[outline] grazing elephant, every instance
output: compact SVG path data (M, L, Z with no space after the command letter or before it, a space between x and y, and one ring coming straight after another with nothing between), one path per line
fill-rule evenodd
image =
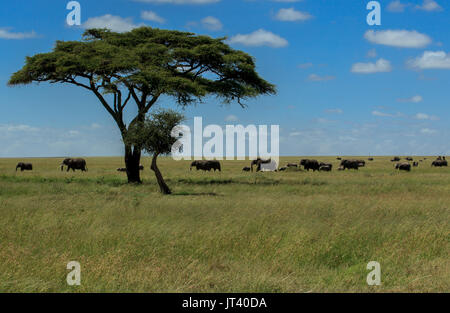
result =
M253 173L253 166L256 165L257 165L257 167L256 171L259 172L261 169L261 164L268 164L272 162L272 159L264 160L258 157L256 160L252 160L251 165L251 170Z
M408 172L411 171L411 164L407 163L397 163L395 167L395 168L399 170L408 171Z
M360 166L360 162L357 160L342 160L341 165L341 166L344 170L347 169L353 169L358 170Z
M300 165L305 167L303 168L308 171L311 169L314 171L319 170L320 166L319 162L316 160L303 159L300 161Z
M444 159L440 159L442 160L437 160L433 161L431 166L438 167L446 167L448 166L448 162Z
M221 166L219 161L214 160L202 161L204 160L200 160L198 161L194 161L191 163L190 170L192 170L192 167L196 167L197 170L210 171L213 169L214 171L218 170L221 171Z
M61 171L63 171L64 166L67 166L67 173L71 168L75 173L75 170L87 171L86 162L84 159L80 158L67 158L62 162L61 167Z
M319 171L328 171L328 172L332 171L332 164L324 164L320 166Z
M25 171L25 170L29 171L33 170L33 167L31 163L25 163L19 162L21 163L18 163L16 167L16 172L19 167L22 170L20 171Z

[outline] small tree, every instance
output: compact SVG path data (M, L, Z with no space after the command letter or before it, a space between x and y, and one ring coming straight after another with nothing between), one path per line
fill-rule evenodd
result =
M172 150L173 146L176 150L181 147L174 147L177 141L177 138L172 136L172 131L184 120L184 116L182 114L169 110L160 110L146 117L145 121L135 125L130 129L126 139L127 144L138 145L146 152L152 155L152 161L151 168L154 172L161 192L164 194L171 194L171 191L165 182L163 177L157 165L157 159L159 155L169 154Z

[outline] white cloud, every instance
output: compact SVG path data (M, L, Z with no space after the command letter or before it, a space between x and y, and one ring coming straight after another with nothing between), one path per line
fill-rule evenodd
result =
M422 56L416 58L407 62L407 63L411 68L422 69L450 69L450 54L443 51L425 51Z
M421 48L426 46L432 42L431 38L424 34L422 34L416 31L398 30L390 30L380 31L368 30L363 37L371 43L377 44L396 47L407 48Z
M156 13L152 11L143 11L141 14L141 18L145 20L151 21L159 23L165 23L165 19L161 17Z
M34 31L28 32L13 32L9 30L12 28L0 28L0 39L6 39L19 40L24 39L35 38L38 36L37 35Z
M295 21L305 21L310 19L313 17L309 13L295 10L294 8L290 8L286 9L280 9L276 15L275 17L277 20L284 21L292 22Z
M112 31L117 32L126 32L130 31L135 28L141 26L133 24L133 20L130 18L123 18L119 16L115 16L108 14L105 15L98 17L89 18L82 26L86 29L95 28L106 28Z
M299 63L298 68L303 69L309 68L313 66L313 63L309 62L307 63L300 64Z
M430 115L423 113L417 113L414 117L415 119L422 120L432 120L434 121L439 120L439 117Z
M436 1L432 0L424 0L422 4L423 5L418 5L417 4L416 9L427 11L441 11L442 9L442 8Z
M308 80L311 81L317 82L320 81L328 81L333 80L337 77L328 75L321 76L316 74L311 74L310 76L309 74Z
M325 110L326 113L333 114L342 114L343 112L343 110L341 109L329 109Z
M391 114L378 111L372 111L372 115L380 117L392 117L395 116Z
M396 100L399 102L405 102L418 103L423 101L423 97L419 95L415 95L415 96L408 98L402 98Z
M218 31L222 29L223 27L223 26L220 20L214 17L210 16L203 18L201 21L202 26L207 29L211 31Z
M366 74L385 72L390 72L392 69L390 62L384 59L380 59L374 63L371 62L367 63L359 63L353 64L351 70L353 73Z
M285 39L269 31L262 29L261 29L249 34L239 34L232 37L229 41L233 44L241 44L247 46L267 46L275 48L279 48L284 47L288 45L288 41Z
M425 128L424 128L419 131L423 134L429 135L437 133L437 131L433 129Z
M407 4L402 3L400 0L396 0L391 2L390 2L388 6L387 5L387 10L390 12L396 12L396 13L400 12L404 12L405 8L409 5Z
M225 121L228 122L237 122L239 120L237 116L233 115L228 115L227 117L226 115Z
M220 2L220 0L134 0L134 1L146 3L165 4L207 4Z

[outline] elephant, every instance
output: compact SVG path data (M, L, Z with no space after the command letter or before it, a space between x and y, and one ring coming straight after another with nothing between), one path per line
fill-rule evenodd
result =
M438 160L440 159L433 161L431 166L438 167L446 167L448 166L448 162L444 159Z
M332 171L333 165L331 163L327 163L321 162L319 164L319 171Z
M397 163L395 167L396 169L406 171L411 171L411 164L407 163Z
M328 171L328 172L332 171L332 165L330 164L325 164L320 166L319 171Z
M31 163L25 163L19 162L21 163L18 163L16 167L16 172L19 167L22 170L20 171L25 171L25 170L29 171L33 170L33 167Z
M67 166L67 173L71 168L75 173L75 170L87 171L86 162L84 159L80 158L67 158L62 162L61 167L61 171L63 171L64 166Z
M197 170L210 171L213 169L214 171L219 170L217 171L221 171L221 165L219 161L213 160L209 160L205 161L201 160L197 160L199 161L194 161L191 163L190 170L192 170L192 167L196 167Z
M261 169L261 164L267 164L272 162L272 159L264 160L260 158L255 159L257 160L252 160L251 165L251 170L253 173L253 166L256 165L257 165L257 167L256 171L259 172Z
M319 162L316 160L303 159L300 161L300 165L305 167L303 168L308 171L311 169L314 171L319 170L320 166Z
M341 166L344 170L347 169L353 169L358 170L360 166L360 161L356 160L342 160L341 165Z

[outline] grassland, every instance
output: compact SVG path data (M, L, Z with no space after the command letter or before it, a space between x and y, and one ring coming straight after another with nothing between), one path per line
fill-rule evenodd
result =
M279 173L242 173L241 169L248 161L223 161L223 173L189 172L188 163L161 159L160 167L175 195L161 196L152 172L148 169L149 160L145 158L144 184L140 186L127 186L125 175L114 170L123 166L122 158L87 158L89 173L68 173L57 170L61 159L33 159L34 172L14 172L16 159L0 159L0 291L5 292L412 292L450 292L450 168L431 168L431 157L409 173L395 171L388 157L377 157L360 171L321 173L294 171ZM66 285L66 264L73 259L81 264L81 286ZM373 259L381 264L382 286L367 286L367 263ZM282 163L298 161L301 157L283 158ZM333 158L319 158L328 161L338 162Z

